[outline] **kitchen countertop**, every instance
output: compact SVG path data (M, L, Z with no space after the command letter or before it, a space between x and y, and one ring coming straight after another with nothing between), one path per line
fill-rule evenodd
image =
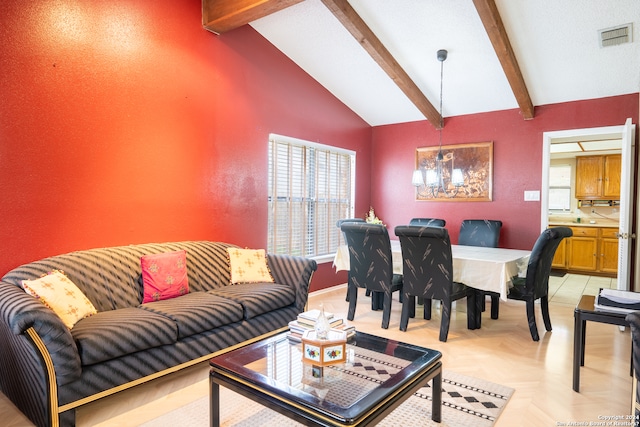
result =
M570 221L564 222L556 221L552 221L554 222L549 222L548 226L555 226L578 227L588 227L611 228L617 228L619 227L618 223L612 222L596 222L595 224L591 224L588 222L583 222L579 223Z

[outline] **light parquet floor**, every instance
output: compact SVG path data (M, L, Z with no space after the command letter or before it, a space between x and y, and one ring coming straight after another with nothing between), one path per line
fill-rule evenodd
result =
M407 332L398 331L401 306L395 297L389 330L380 329L381 312L371 312L369 298L360 293L354 323L358 330L436 349L442 352L444 367L459 373L477 377L512 387L516 391L496 424L497 427L515 426L534 427L596 422L603 416L630 414L631 398L630 356L631 346L629 330L622 331L616 326L588 322L585 366L581 370L581 391L577 393L572 390L573 312L581 294L596 294L601 287L615 287L615 280L595 277L568 274L563 277L550 277L550 307L553 331L546 333L537 307L538 326L541 337L539 342L532 342L528 329L524 303L516 301L500 302L500 319L491 320L488 312L484 313L482 328L474 331L466 330L466 303L458 303L454 311L447 343L438 341L440 317L438 309L434 307L432 319L428 321L422 319L421 307L417 307L416 319L410 319ZM77 426L136 426L208 394L207 378L208 366L204 363L199 365L86 405L78 410ZM323 304L326 310L346 317L345 287L337 287L310 295L309 308L316 308ZM31 425L11 404L5 396L0 394L0 415L4 426L27 426Z

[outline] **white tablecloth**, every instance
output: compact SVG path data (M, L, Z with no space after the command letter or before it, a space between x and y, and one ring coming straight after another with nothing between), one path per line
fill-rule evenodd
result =
M457 245L452 245L453 267L455 281L480 290L500 293L500 298L506 301L509 289L512 285L511 277L518 275L524 278L531 251L500 248L493 248ZM333 264L337 271L349 269L350 262L347 245L342 245L337 250ZM392 256L394 273L402 274L402 254L399 240L391 240Z

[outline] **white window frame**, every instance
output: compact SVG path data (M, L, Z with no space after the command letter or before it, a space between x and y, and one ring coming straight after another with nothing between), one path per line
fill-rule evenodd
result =
M341 231L336 227L336 220L353 217L355 196L355 175L356 153L350 150L276 134L270 134L268 154L268 206L267 249L269 253L287 254L309 257L321 262L331 260L340 242ZM274 147L278 147L278 155L274 157ZM348 171L343 170L348 163Z

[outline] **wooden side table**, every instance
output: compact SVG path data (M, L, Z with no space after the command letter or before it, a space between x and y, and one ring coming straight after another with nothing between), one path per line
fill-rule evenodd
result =
M579 393L580 379L580 367L584 366L585 350L586 322L591 321L622 326L629 326L625 319L626 313L611 312L603 311L596 311L594 306L596 297L592 295L583 295L575 309L574 314L574 342L573 365L573 390ZM631 366L631 374L633 374L633 366Z

